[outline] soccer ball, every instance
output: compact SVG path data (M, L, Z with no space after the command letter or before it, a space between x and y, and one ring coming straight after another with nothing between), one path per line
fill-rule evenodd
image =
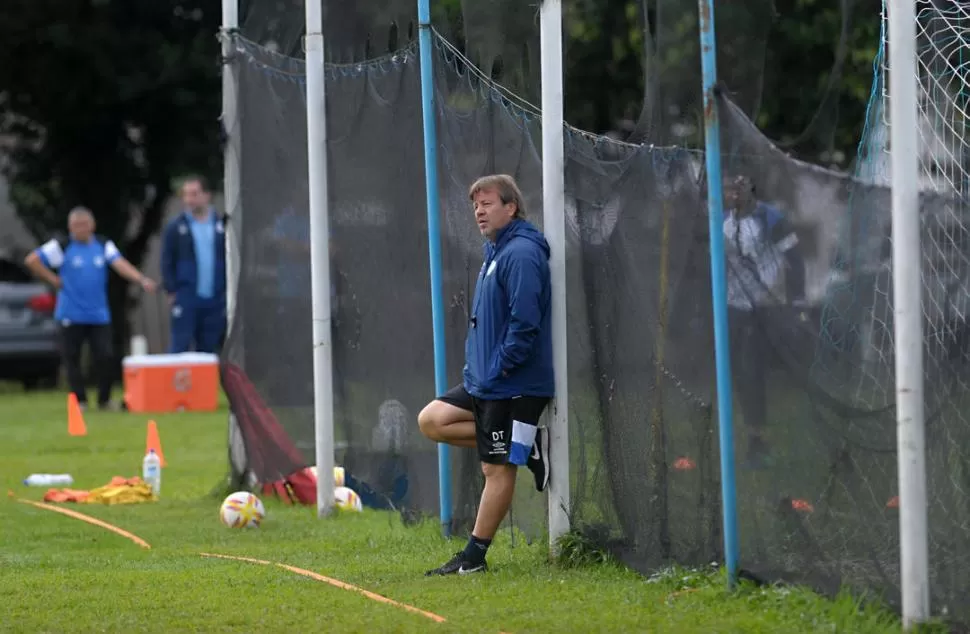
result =
M345 472L343 466L334 466L333 469L335 487L340 487L345 485ZM317 477L317 466L312 466L308 468L315 480Z
M263 504L259 498L250 492L240 491L228 496L223 502L220 509L220 520L226 526L232 528L258 528L266 514Z
M362 511L363 507L361 500L358 494L350 488L343 486L339 486L334 490L336 505L339 509L347 511L354 511L358 512Z

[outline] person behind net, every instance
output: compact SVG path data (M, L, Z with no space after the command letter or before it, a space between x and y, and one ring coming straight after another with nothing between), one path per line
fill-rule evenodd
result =
M193 346L196 352L215 353L220 346L226 329L226 294L225 220L211 207L209 190L203 178L192 176L183 181L180 194L185 209L164 228L162 243L161 266L164 287L168 295L171 317L169 353L188 352Z
M727 291L732 369L736 394L748 432L747 462L749 467L757 468L768 464L768 447L764 437L767 415L767 368L771 345L769 323L764 319L771 305L786 304L800 310L805 307L805 265L797 234L778 208L757 199L754 185L748 177L742 175L726 182L724 187L726 214L723 225L727 263ZM775 289L783 275L786 289L783 303L776 297Z
M484 260L477 281L466 340L463 382L427 405L418 416L419 427L428 439L461 447L477 448L485 483L473 532L465 548L441 567L427 571L426 575L466 574L487 571L486 554L492 540L511 505L518 466L528 465L535 475L536 488L543 491L548 481L548 431L538 425L541 415L554 393L551 328L549 246L541 232L526 220L522 194L513 178L507 175L489 175L477 180L468 190L480 232L485 237Z
M138 283L146 292L155 292L156 283L143 275L123 257L114 242L94 233L96 225L92 212L84 207L75 207L68 215L69 240L52 239L30 253L25 259L25 266L38 278L46 282L58 291L54 316L58 323L64 364L70 389L75 395L82 409L86 409L87 395L81 364L81 352L85 342L89 344L97 372L98 398L98 409L117 409L110 401L113 374L112 367L112 348L111 317L107 291L108 275L106 264L128 281Z
M309 213L300 211L292 204L287 204L274 220L272 230L272 241L277 248L277 263L276 310L275 319L266 320L269 333L282 328L291 333L300 333L304 336L283 337L279 342L272 334L265 336L264 343L269 345L269 352L283 352L291 372L271 372L275 405L311 406L313 402L313 351L305 346L304 337L310 337L312 332L312 292L310 256L311 250Z

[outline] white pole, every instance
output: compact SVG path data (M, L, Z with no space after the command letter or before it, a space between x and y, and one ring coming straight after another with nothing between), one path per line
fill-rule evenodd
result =
M566 249L564 159L562 0L543 0L540 11L541 53L542 165L543 208L543 229L551 248L550 265L551 270L553 359L555 376L555 396L546 417L550 432L550 478L548 486L549 535L551 551L555 555L558 550L558 539L570 529L570 483L568 425L568 395L566 305Z
M915 0L891 0L888 4L892 214L892 229L896 391L902 606L904 628L929 620L928 547L925 459L921 287L921 260L919 198L919 165Z
M238 0L222 0L223 31L222 36L222 54L223 58L222 73L222 123L226 136L226 143L224 151L224 211L232 216L226 227L226 306L228 320L232 319L236 300L239 265L239 247L236 243L241 224L241 214L239 190L240 157L240 133L237 116L237 108L239 87L238 78L238 68L233 60L236 52L234 36L238 28Z
M334 507L334 475L333 384L332 365L328 191L324 48L321 0L309 0L306 4L306 69L309 201L312 281L312 329L314 382L315 446L317 474L317 510L320 517L328 515Z
M235 310L239 276L241 245L239 241L242 234L242 211L240 199L241 132L238 121L239 69L235 60L236 49L235 34L238 29L238 0L222 0L222 124L226 137L224 156L223 208L228 217L225 227L226 271L226 301L227 331L231 330ZM232 447L239 445L239 427L234 414L230 409L228 425L228 439L230 470L237 467L245 471L245 467L233 461ZM239 473L244 479L246 473Z

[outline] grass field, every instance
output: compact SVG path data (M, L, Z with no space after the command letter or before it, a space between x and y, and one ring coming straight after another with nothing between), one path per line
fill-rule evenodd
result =
M801 589L744 587L734 596L728 596L718 571L668 570L649 579L614 565L601 563L569 568L549 562L546 545L516 540L514 549L505 530L489 552L490 574L456 578L424 579L423 570L440 564L463 545L463 540L443 541L434 522L406 528L395 515L372 511L317 520L312 509L286 507L266 498L268 518L259 530L233 531L217 522L218 500L209 494L223 478L226 466L226 411L156 416L166 461L160 502L130 506L62 505L118 526L151 544L148 550L106 529L20 502L16 498L39 500L46 489L23 487L22 479L32 472L71 472L76 488L88 489L103 485L114 475L140 476L147 418L138 414L87 413L88 436L68 437L63 393L29 394L0 393L0 411L4 440L0 448L0 473L10 494L0 505L0 632L294 632L298 631L463 632L899 632L896 618L846 597L830 602ZM233 555L286 564L350 584L444 618L444 623L280 567L203 557L200 553Z

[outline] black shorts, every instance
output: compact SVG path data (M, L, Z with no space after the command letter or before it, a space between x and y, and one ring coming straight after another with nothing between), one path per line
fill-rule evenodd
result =
M522 396L509 399L495 400L486 400L473 397L459 384L441 396L437 400L472 413L475 421L477 446L480 460L484 463L525 465L531 452L540 418L550 399L545 397Z

